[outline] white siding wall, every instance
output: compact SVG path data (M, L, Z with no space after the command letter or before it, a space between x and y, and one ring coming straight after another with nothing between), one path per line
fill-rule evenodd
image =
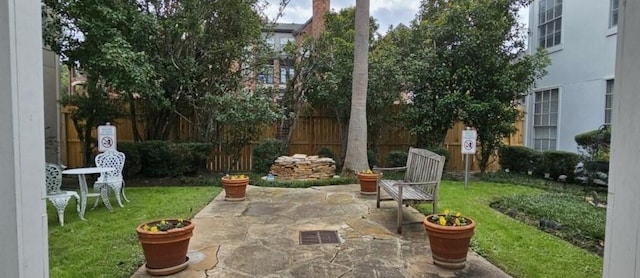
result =
M637 139L640 135L640 124L637 120L640 116L640 95L638 91L640 85L640 31L640 1L620 1L626 3L621 11L625 14L621 20L616 73L620 81L615 84L614 89L620 97L614 98L612 123L614 130L612 134L611 162L606 227L603 277L611 278L626 277L640 277L640 212L640 189L637 172L640 167L640 161L638 157L640 150Z
M48 254L45 176L44 170L45 154L44 147L43 70L41 24L41 2L34 0L0 0L0 100L0 200L0 239L0 277L23 278L33 278L48 277Z
M537 82L534 92L540 89L559 88L560 92L560 102L557 144L556 149L577 152L577 147L573 138L576 134L595 129L604 123L604 116L606 80L614 78L615 51L617 27L609 28L609 0L563 0L562 25L562 44L548 48L551 64L548 68L548 75ZM538 4L540 0L536 0L530 7L529 25L532 33L529 43L530 51L534 51L538 45ZM528 113L527 122L526 145L533 148L533 128L532 113ZM533 111L533 94L528 97L527 102L528 111Z

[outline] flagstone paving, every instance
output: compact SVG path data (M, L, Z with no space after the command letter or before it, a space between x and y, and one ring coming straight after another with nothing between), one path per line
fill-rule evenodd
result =
M395 202L383 202L380 209L376 208L375 196L367 196L359 194L359 184L317 187L303 189L248 187L246 200L241 202L224 202L224 191L193 218L196 225L189 247L189 265L184 271L167 277L191 278L200 277L342 277L347 278L368 277L510 277L504 272L473 252L469 252L467 265L463 270L452 271L439 268L433 264L425 231L421 224L405 224L402 236L395 233L396 207ZM338 232L341 242L337 244L299 245L299 232L310 230L334 230ZM404 220L421 220L424 216L412 208L404 208ZM148 277L143 266L131 277L136 278Z

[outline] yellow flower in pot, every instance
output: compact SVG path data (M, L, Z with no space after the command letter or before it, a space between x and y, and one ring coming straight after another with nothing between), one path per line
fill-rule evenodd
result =
M187 267L188 259L187 254L189 242L192 236L195 225L190 221L181 219L172 219L168 220L162 220L143 223L136 228L138 238L142 246L146 261L145 265L148 273L155 275L167 275L178 272Z
M427 233L432 253L434 264L447 269L459 269L464 268L469 247L470 240L474 233L475 221L468 217L463 216L460 212L455 213L446 209L442 214L432 214L425 217L423 224Z

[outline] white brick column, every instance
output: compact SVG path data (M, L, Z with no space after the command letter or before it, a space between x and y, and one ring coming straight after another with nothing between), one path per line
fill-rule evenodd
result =
M0 218L2 222L0 226L0 276L26 278L48 277L48 253L46 208L45 203L43 88L41 21L41 5L39 0L0 0Z
M640 168L640 77L640 21L640 1L634 0L620 0L620 18L618 28L616 65L613 104L612 145L610 170L604 264L604 277L640 277L640 180L637 173Z

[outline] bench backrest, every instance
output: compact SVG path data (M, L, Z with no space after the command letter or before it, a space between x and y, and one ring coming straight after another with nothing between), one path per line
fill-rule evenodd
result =
M404 180L410 182L424 182L429 183L424 186L420 186L422 190L426 191L434 196L437 196L437 191L441 178L446 158L430 151L424 149L414 148L410 148L408 153L407 164L407 168Z

